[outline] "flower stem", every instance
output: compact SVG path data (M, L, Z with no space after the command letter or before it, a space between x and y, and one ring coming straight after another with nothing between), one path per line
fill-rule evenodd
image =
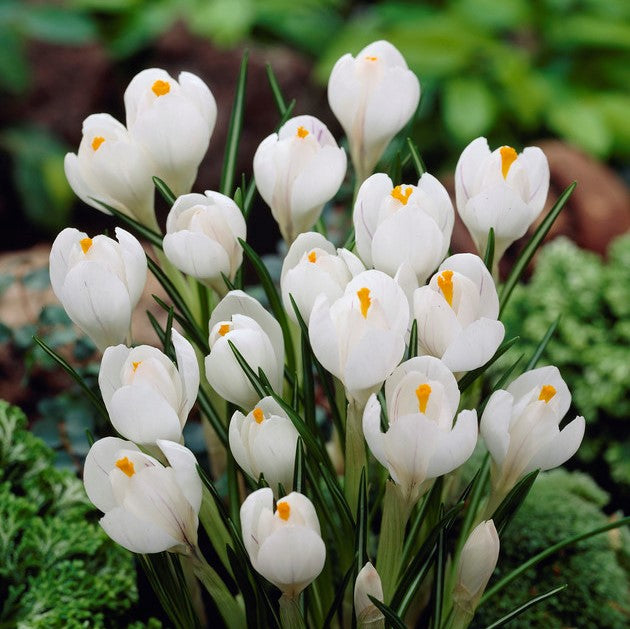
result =
M289 598L283 595L279 600L280 608L280 618L282 629L305 629L305 623L299 607L297 599Z
M362 428L362 418L364 405L355 401L349 401L347 408L345 442L345 476L344 493L349 506L353 514L356 514L360 480L362 469L367 466L364 438Z

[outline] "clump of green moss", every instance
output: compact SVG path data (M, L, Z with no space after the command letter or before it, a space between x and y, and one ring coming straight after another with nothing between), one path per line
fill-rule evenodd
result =
M81 482L71 472L53 468L54 452L26 429L26 418L20 410L0 401L0 626L35 627L114 627L126 625L125 616L137 601L136 574L132 555L111 541L96 522L96 513L86 496Z
M509 624L511 629L524 629L534 627L556 628L575 627L582 629L623 629L630 624L630 593L628 589L628 531L616 529L568 547L527 571L479 609L471 627L484 627L535 596L567 583L567 589L529 609ZM539 477L523 505L502 536L499 563L490 585L544 549L572 535L589 531L608 522L600 508L608 501L608 496L585 474L554 470Z

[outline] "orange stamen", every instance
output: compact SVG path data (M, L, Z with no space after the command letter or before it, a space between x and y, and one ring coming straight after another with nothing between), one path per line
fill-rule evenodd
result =
M103 142L105 142L105 138L101 136L95 136L92 141L91 145L94 151L97 151Z
M398 200L401 204L406 205L410 197L413 192L413 187L408 185L403 193L403 185L399 185L394 187L390 194L394 199Z
M129 457L125 457L116 461L115 466L119 469L129 477L133 476L135 472L134 463L127 458Z
M517 153L513 147L507 146L502 146L500 149L501 160L502 164L502 174L505 180L506 179L510 168L513 163L518 157Z
M361 313L364 318L367 318L368 311L371 305L370 291L366 286L357 291L357 295L359 299L361 309Z
M87 254L93 243L92 239L88 237L87 237L80 240L80 245L84 254Z
M281 519L287 521L290 516L290 505L286 502L277 502L277 513Z
M437 278L438 287L442 292L448 304L452 307L453 297L453 280L452 282L453 271L449 270L444 270Z
M252 412L252 414L255 420L258 424L262 423L264 419L264 415L262 410L258 407L256 407Z
M551 385L544 385L541 389L538 399L547 403L556 395L556 388Z
M425 414L429 398L432 390L430 384L425 383L418 386L416 390L416 395L418 399L419 412Z

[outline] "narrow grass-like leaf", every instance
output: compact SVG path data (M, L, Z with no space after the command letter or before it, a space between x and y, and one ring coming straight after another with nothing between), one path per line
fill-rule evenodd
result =
M155 187L166 202L169 206L173 205L176 199L176 196L165 182L157 176L153 176L152 179Z
M394 185L394 186L398 185L401 181L402 164L400 151L397 151L394 157L391 162L388 170L388 174Z
M296 99L292 99L286 109L284 113L281 117L275 129L276 133L284 125L291 116L296 105Z
M525 368L525 372L534 369L545 350L548 344L556 330L560 321L561 315L557 315L559 316L552 322L544 336L540 342L530 360Z
M537 596L531 599L524 604L513 610L506 615L486 627L486 629L497 629L507 624L512 620L519 616L528 609L537 604L545 600L554 596L568 587L568 584L563 584L543 594Z
M350 251L354 248L356 240L355 237L355 233L354 228L351 228L349 233L342 247L347 250Z
M304 469L304 450L302 438L298 436L296 444L296 449L293 474L293 488L295 492L304 493L305 484L304 479L305 470Z
M426 171L426 167L423 161L416 144L410 137L407 137L406 141L410 156L415 168L418 178L420 178Z
M256 627L261 626L261 619L258 614L259 608L257 597L248 575L247 569L231 547L227 545L226 549L228 560L235 580L242 594L245 610L247 627Z
M366 468L364 467L361 472L357 509L356 524L355 551L357 560L356 565L357 574L369 560L367 549L369 531L368 526L368 516L369 512L367 498Z
M226 428L222 420L217 411L214 407L210 398L206 391L200 386L198 394L198 403L202 414L210 424L214 430L225 449L229 447Z
M524 357L524 354L521 354L504 372L494 385L490 394L479 406L478 411L478 417L482 416L486 406L492 394L503 387L509 379L512 374L518 365Z
M526 498L539 474L540 470L534 470L522 478L518 482L510 491L494 512L492 517L499 536L501 536L503 532Z
M462 393L476 380L486 372L491 365L495 362L519 340L518 335L504 342L500 345L491 359L484 365L467 373L463 376L459 382L459 388Z
M231 520L238 529L241 529L240 518L240 505L238 481L237 475L238 471L234 458L230 449L227 452L227 467L226 471L228 494L228 503Z
M182 327L185 333L197 346L204 355L209 354L210 350L207 342L198 326L193 323L184 316L174 311L174 318ZM168 313L171 307L155 294L150 295L164 311Z
M418 343L417 328L417 321L418 320L414 319L411 326L407 356L407 360L408 360L417 356Z
M89 446L91 448L95 441L94 437L92 433L89 429L85 429L86 438Z
M228 339L228 344L241 368L245 374L258 396L262 399L265 395L265 390L263 385L260 380L258 375L254 372L233 342Z
M256 185L253 176L251 180L245 190L243 202L243 213L246 221L248 219L253 205L253 201L255 197L256 189Z
M285 347L285 351L287 366L290 372L295 372L295 357L292 338L286 314L283 307L281 299L270 275L268 270L262 260L247 242L239 238L238 240L242 247L245 255L252 264L257 275L260 280L269 301L270 306L276 319L281 326Z
M309 340L301 331L302 374L303 405L305 422L313 434L317 434L317 429L315 413L315 400L313 371L312 352Z
M62 357L50 347L39 336L32 336L33 340L40 346L45 353L49 356L67 373L72 377L86 394L88 398L100 415L109 423L109 416L103 402L89 387L82 376Z
M236 287L229 279L224 273L221 273L222 278L228 290L229 291L234 290L237 288Z
M345 592L354 573L356 561L351 563L343 578L342 582L337 587L335 597L327 613L324 621L322 625L322 629L328 629L330 626L335 616L340 608L344 598Z
M172 344L172 330L174 311L172 307L168 311L164 338L163 343L164 351L170 358L174 357L175 353L174 347Z
M492 274L493 269L495 245L495 234L494 229L492 226L489 231L488 236L487 244L484 256L484 263L489 272Z
M267 63L265 66L267 77L271 88L275 103L281 116L286 112L287 106L276 78L270 63Z
M224 195L231 196L233 190L238 149L243 123L248 63L249 52L245 50L241 63L233 105L232 105L222 172L219 191Z
M141 223L100 200L90 197L94 201L100 205L119 220L127 227L131 228L138 235L162 250L162 236L158 233L147 227Z
M385 626L395 629L407 629L406 625L403 621L388 605L368 594L370 600L385 617Z
M431 620L431 627L434 629L440 629L442 622L442 610L444 594L444 576L446 556L445 541L445 529L441 527L438 532L438 536L435 561L435 565L433 587L433 612ZM443 506L440 513L440 520L443 516Z
M343 493L340 488L338 483L326 466L319 462L319 468L320 474L330 493L333 500L339 508L337 513L343 518L341 518L345 525L349 525L353 529L355 525L351 510Z
M567 202L577 184L578 183L574 182L565 189L549 212L545 217L536 230L519 256L512 269L508 278L503 286L500 297L500 314L502 313L514 288L531 259Z

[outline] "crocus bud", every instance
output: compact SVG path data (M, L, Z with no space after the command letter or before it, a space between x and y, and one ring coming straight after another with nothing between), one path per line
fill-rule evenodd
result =
M337 193L346 173L346 156L324 124L315 117L305 115L290 119L280 129L263 140L256 151L253 162L254 174L258 191L269 207L285 241L290 244L302 232L309 231L317 221L325 204Z
M72 321L91 338L100 350L125 341L130 336L131 314L140 297L146 283L147 265L145 253L136 238L121 228L115 228L117 242L101 234L90 239L85 233L73 228L66 228L57 237L52 246L50 256L50 277L53 290Z
M150 228L156 229L157 225L154 209L154 185L151 177L154 173L155 167L149 155L130 135L124 125L108 114L93 114L84 120L82 131L83 135L77 154L67 153L64 160L64 166L66 177L75 194L85 203L103 212L109 213L98 201L102 202L127 215Z
M503 324L498 320L499 302L493 279L482 260L473 254L465 253L451 256L441 264L438 271L431 279L428 285L418 288L413 295L414 317L418 324L418 355L431 355L441 359L451 371L459 374L482 366L492 358L504 337L505 331Z
M463 152L457 164L455 177L457 210L471 235L481 256L485 252L489 230L494 229L494 258L497 263L509 245L524 234L543 209L547 196L549 184L549 168L546 156L539 147L527 147L519 155L512 147L502 146L491 153L486 138L480 137L470 143Z
M380 601L383 601L383 591L380 576L372 564L368 561L359 572L356 579L354 591L354 607L358 626L362 627L375 626L372 624L383 619L383 615L368 597L371 596Z
M362 182L369 176L391 140L409 121L417 108L420 96L420 87L417 77L411 72L399 51L387 41L376 41L362 49L355 58L348 53L338 60L332 70L328 84L328 100L331 109L341 124L348 138L352 160L357 176L357 181Z
M457 569L457 580L453 594L454 603L457 614L471 619L497 563L500 547L499 538L493 520L486 520L476 526L470 534L462 550Z
M216 392L225 399L243 408L252 408L260 398L240 366L229 344L233 344L256 374L262 369L275 392L281 394L284 368L284 344L281 327L271 314L264 309L258 301L238 289L228 293L213 311L209 323L210 334L209 338L210 354L205 358L206 377Z
M343 295L331 304L325 295L320 295L315 302L309 322L309 336L313 352L324 368L341 380L349 398L363 405L371 393L377 390L401 360L405 349L405 339L409 318L409 308L406 296L394 279L376 269L357 274L347 285Z
M461 398L455 377L441 361L432 356L414 357L401 364L385 382L385 394L389 426L385 434L381 430L381 406L375 394L370 396L363 415L363 431L368 445L373 455L389 472L394 482L400 486L404 496L413 504L428 488L425 482L452 471L461 465L471 456L477 441L477 416L475 410L464 410L459 413L455 426L453 422Z
M447 192L437 179L428 173L423 174L417 185L399 185L394 187L390 178L381 172L366 179L359 190L354 208L353 219L355 230L357 251L366 266L378 269L393 277L403 263L409 264L416 276L419 283L424 283L429 274L436 269L447 253L454 223L454 210Z
M496 390L489 399L480 422L480 431L493 460L491 479L496 502L507 493L522 476L536 469L547 470L561 465L577 451L585 432L585 420L580 415L560 430L559 425L570 407L571 395L557 368L552 365L526 372L511 383L507 390Z
M298 433L292 422L277 402L271 397L266 397L259 401L250 413L246 416L238 410L232 416L229 427L229 441L230 449L238 465L251 477L257 481L262 473L265 479L276 495L280 482L286 491L292 489L294 467Z
M283 263L280 282L284 307L291 319L297 323L297 319L289 297L290 294L295 301L302 319L308 324L315 300L322 293L331 301L341 297L348 282L357 274L365 271L365 267L357 257L346 249L337 249L321 234L314 232L308 232L299 235L289 249Z
M86 458L83 478L86 492L91 502L105 514L100 521L101 526L114 541L133 552L142 554L169 551L189 553L197 544L198 515L201 503L202 489L195 457L187 448L170 441L159 440L157 444L171 466L167 468L154 458L140 451L136 444L114 437L106 437L93 444Z
M240 514L243 542L255 570L281 590L286 599L293 599L319 575L325 563L326 549L321 537L318 518L311 501L300 493L293 492L278 501L274 511L272 489L262 488L249 495L241 507Z
M194 350L190 343L176 331L172 329L172 340L177 360L177 366L161 351L146 344L131 349L122 344L107 348L103 354L99 374L99 384L102 396L113 426L123 437L142 445L154 444L159 438L179 442L190 410L195 402L199 385L199 369Z
M234 201L225 195L207 190L204 194L189 194L179 197L175 202L167 217L166 232L163 241L164 252L169 260L176 268L215 289L222 295L225 291L225 285L222 274L232 281L242 261L242 248L237 239L246 239L246 224L242 213Z
M207 150L216 120L217 110L215 99L206 84L197 76L188 72L181 72L176 82L165 70L153 68L143 70L132 79L124 94L127 127L132 137L147 150L155 165L155 174L167 183L176 196L189 192L196 177L199 165Z

